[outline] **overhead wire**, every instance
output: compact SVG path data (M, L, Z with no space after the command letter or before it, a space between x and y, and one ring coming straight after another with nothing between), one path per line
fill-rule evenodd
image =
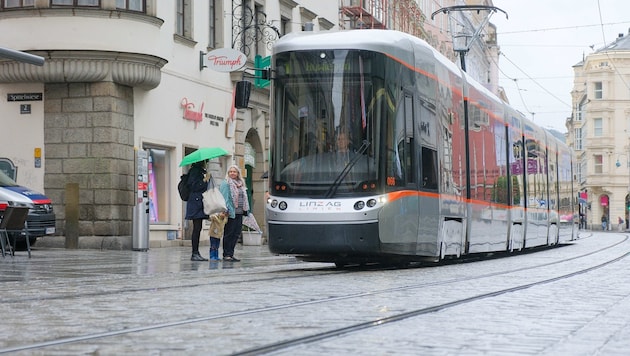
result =
M594 24L577 26L559 27L551 28L516 31L500 32L501 35L528 32L534 32L560 30L582 28L598 26L601 29L604 46L608 43L606 39L604 26L615 25L628 23L630 22L624 22L604 23L603 21L600 0L597 1L599 17L599 24ZM518 69L522 73L539 87L558 101L567 107L572 108L572 105L567 103L554 94L552 93L517 65L509 58L503 52L499 52L504 58ZM606 55L612 68L621 80L626 88L630 89L630 85L626 81L613 62L612 58L608 52L604 52ZM515 82L520 97L526 110L529 111L524 101L521 88L519 87L517 78L512 78L504 73L497 65L500 71L506 78Z
M610 55L609 51L605 51L606 47L605 48L604 46L603 52L609 60L610 65L614 71L619 77L622 82L626 88L630 89L630 87L624 78L624 76L619 71L617 67L614 63L613 59ZM605 46L606 46L607 43L604 28L603 22L602 15L600 0L597 1L597 2L599 18L600 20L602 34L602 38L604 42Z
M507 60L530 80L544 91L561 103L565 105L571 109L572 105L567 103L547 89L536 80L527 73L509 58L503 52L499 52L500 56L501 55Z
M553 31L557 30L576 29L584 28L589 27L612 26L622 24L626 24L630 23L630 21L616 22L603 24L601 18L601 10L600 12L600 22L596 24L582 25L573 26L559 27L551 28L535 29L531 29L515 31L498 32L497 34L503 35L510 34L523 33L532 32Z

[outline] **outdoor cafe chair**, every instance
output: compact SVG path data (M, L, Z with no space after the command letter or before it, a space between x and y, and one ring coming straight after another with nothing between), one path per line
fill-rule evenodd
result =
M29 258L31 258L31 253L29 237L26 220L28 215L29 207L8 206L5 211L1 221L0 222L0 243L2 251L2 256L4 257L6 253L6 249L8 248L10 255L14 256L17 235L24 233ZM12 244L9 237L10 233L13 237L13 241Z

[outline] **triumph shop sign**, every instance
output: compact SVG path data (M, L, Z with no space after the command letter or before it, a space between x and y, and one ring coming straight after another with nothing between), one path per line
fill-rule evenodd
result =
M220 72L229 72L236 71L244 67L247 61L246 55L239 51L229 48L220 48L207 53L201 52L201 68L208 68Z

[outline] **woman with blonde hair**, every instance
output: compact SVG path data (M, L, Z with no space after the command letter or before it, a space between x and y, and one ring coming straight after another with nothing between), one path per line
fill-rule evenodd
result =
M250 210L245 182L242 178L241 171L237 165L231 165L228 169L226 175L226 179L221 183L220 190L225 199L228 212L228 220L224 228L223 243L223 260L236 262L241 261L234 257L234 250L239 238L241 234L243 216L248 214Z

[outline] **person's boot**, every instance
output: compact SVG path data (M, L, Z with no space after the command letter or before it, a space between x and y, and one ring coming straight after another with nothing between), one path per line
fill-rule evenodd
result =
M199 252L197 251L198 252L194 252L191 257L191 261L206 261L209 260L201 256Z
M216 261L220 260L218 254L218 249L211 249L210 252L210 260L214 260Z

